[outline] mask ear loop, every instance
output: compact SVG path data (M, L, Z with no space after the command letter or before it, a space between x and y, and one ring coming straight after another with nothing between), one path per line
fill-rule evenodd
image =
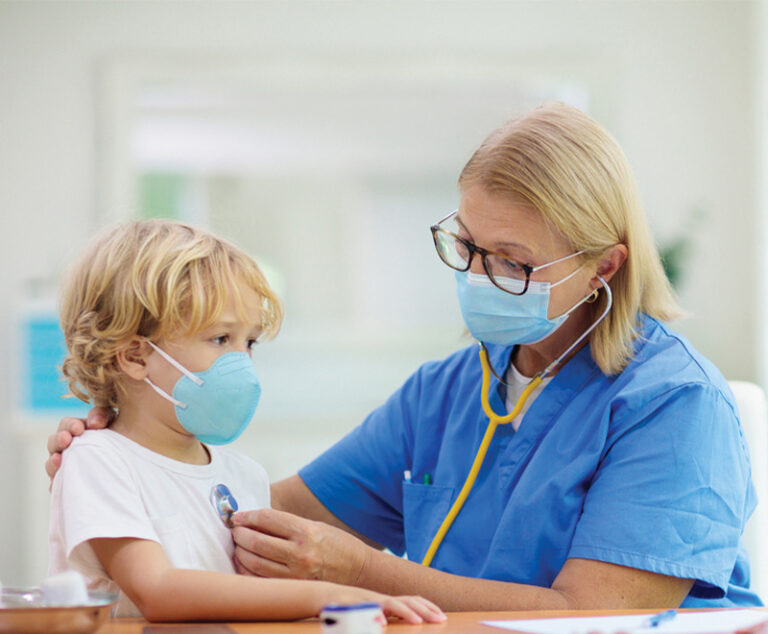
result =
M601 323L611 310L613 302L612 292L608 284L603 277L597 276L603 287L606 293L607 297L606 307L596 321L581 335L559 356L549 365L545 369L539 376L543 378L547 375L574 349ZM597 294L599 289L595 289L594 293L590 294L586 299L581 301L577 306L593 297L590 303L594 302L597 298Z
M200 387L205 381L188 370L164 351L149 340L145 341L167 361L178 370Z
M186 409L187 405L183 402L179 401L169 394L157 386L147 377L145 377L144 380L154 390L161 396L172 403L174 405L183 409Z
M554 283L550 283L550 289L556 287L572 278L584 268L585 264L583 264L563 278ZM577 255L579 254L574 254Z
M202 386L204 382L201 378L192 373L184 367L164 351L149 340L147 338L145 341L168 362L174 367L191 380L198 386ZM156 385L146 376L143 380L161 396L179 408L186 409L187 405L176 399Z

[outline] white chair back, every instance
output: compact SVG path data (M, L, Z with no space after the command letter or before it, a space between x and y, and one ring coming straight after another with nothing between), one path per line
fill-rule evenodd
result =
M764 602L768 600L768 410L765 393L757 384L739 381L730 381L729 384L736 398L743 430L750 453L753 481L758 497L758 505L748 522L743 535L744 541L750 557L752 588Z

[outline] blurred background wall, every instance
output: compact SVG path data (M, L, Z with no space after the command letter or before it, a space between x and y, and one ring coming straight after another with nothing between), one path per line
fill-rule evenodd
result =
M256 351L265 391L260 410L237 447L263 462L274 479L288 475L357 423L421 363L466 345L451 276L435 256L427 227L457 206L456 176L484 135L513 115L545 100L562 99L585 109L616 135L634 168L657 241L678 264L676 281L682 303L693 315L677 327L730 378L765 382L765 245L768 52L768 12L764 1L680 2L556 2L0 2L0 333L0 578L7 584L35 584L45 576L47 520L46 438L64 412L84 409L30 400L30 351L46 352L59 275L92 234L112 222L156 214L194 221L239 242L262 263L287 304L287 318L280 338Z

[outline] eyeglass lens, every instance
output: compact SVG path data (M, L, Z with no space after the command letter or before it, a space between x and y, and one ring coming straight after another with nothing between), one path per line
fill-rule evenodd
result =
M469 238L460 237L461 229L455 218L451 217L440 224L435 234L435 244L440 258L450 267L456 270L463 271L468 270L473 246ZM526 277L526 273L523 267L508 259L492 253L487 253L484 258L484 265L487 273L492 282L503 290L515 294L520 294L524 292Z

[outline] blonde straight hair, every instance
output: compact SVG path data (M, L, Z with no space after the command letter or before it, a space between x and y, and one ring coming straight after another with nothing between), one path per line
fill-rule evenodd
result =
M494 131L475 152L462 171L459 180L460 187L472 184L481 185L488 193L531 204L568 241L574 251L583 251L586 259L595 259L620 242L628 248L628 259L610 281L613 297L613 308L591 335L590 343L592 358L605 374L618 374L631 361L638 332L638 317L641 312L663 321L680 318L681 312L663 268L644 214L633 175L625 156L615 139L595 121L579 110L561 102L542 106ZM592 307L595 319L605 309L607 297L602 292Z
M211 234L191 226L167 220L148 220L130 223L110 229L92 242L70 271L60 298L60 318L68 353L61 367L71 393L86 402L105 407L117 407L121 390L121 377L116 358L121 346L137 335L156 341L168 336L191 334L204 330L217 320L231 295L243 320L254 323L258 319L262 328L262 338L273 337L279 330L282 318L282 306L253 259L236 246ZM262 297L259 316L247 314L238 290L239 281Z

